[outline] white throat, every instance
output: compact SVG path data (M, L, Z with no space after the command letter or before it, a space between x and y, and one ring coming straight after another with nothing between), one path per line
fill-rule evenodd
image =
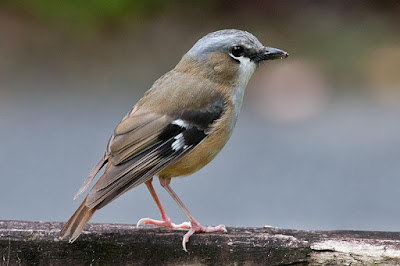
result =
M256 68L256 64L249 59L249 58L241 56L242 57L234 57L235 59L240 61L240 64L238 74L238 85L233 89L231 97L234 108L234 113L232 118L231 125L232 127L235 126L238 116L240 112L244 95L245 90L247 86L249 80L253 74Z

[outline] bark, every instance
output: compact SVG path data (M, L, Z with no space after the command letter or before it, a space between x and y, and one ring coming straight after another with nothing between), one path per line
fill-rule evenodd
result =
M55 222L0 221L0 259L2 265L161 265L342 265L366 265L375 264L400 265L400 233L394 232L346 231L315 231L293 230L268 227L262 228L228 228L228 233L199 234L192 236L187 246L188 252L183 252L181 242L185 231L150 227L136 229L135 225L103 224L89 224L76 242L70 244L65 240L60 240L58 236L63 223Z

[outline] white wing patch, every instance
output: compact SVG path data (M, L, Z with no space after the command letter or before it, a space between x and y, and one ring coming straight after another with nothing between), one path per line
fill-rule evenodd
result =
M190 125L185 122L181 119L177 119L177 120L172 121L172 124L174 124L179 126L183 128L187 128L186 129L190 127Z
M178 149L185 148L183 149L187 148L187 145L185 145L184 140L185 142L184 137L182 133L181 133L174 137L175 141L171 144L171 148L175 151L180 150Z

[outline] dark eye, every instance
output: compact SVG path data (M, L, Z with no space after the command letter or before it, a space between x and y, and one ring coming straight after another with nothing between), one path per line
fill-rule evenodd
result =
M244 53L244 48L241 46L233 46L231 50L232 55L236 57L239 57L243 55Z

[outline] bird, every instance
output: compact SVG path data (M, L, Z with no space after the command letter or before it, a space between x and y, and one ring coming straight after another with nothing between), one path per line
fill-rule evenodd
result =
M171 179L189 175L199 170L213 160L230 138L240 111L245 90L249 80L262 61L287 58L289 54L282 50L265 46L252 34L246 31L234 29L225 29L210 33L199 39L174 68L159 78L118 124L109 140L103 156L89 174L76 194L74 200L85 191L101 169L105 169L70 219L65 224L60 232L60 239L68 238L71 243L77 239L94 213L129 190L144 183L147 187L160 212L161 220L145 218L138 221L137 226L149 224L171 228L186 229L187 231L182 240L183 250L187 252L186 244L194 233L227 232L225 225L211 226L202 226L194 217L170 186ZM180 224L172 223L163 208L152 184L153 177L158 177L160 184L171 196L190 220Z

